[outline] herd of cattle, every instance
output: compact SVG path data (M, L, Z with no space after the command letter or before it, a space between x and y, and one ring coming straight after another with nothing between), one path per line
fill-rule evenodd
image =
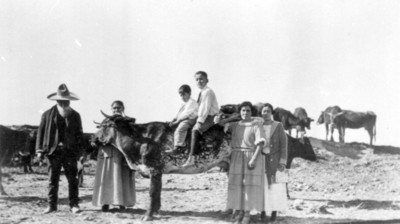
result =
M24 167L24 172L32 171L31 164L35 154L35 146L37 126L26 125L18 126L4 126L0 125L0 194L5 194L1 180L1 169L2 165L8 165L12 162L18 161L19 164ZM289 141L289 157L288 168L290 168L290 164L294 157L299 157L310 160L317 160L309 140L304 137L306 129L310 129L310 125L313 120L307 114L305 108L298 108L292 113L289 111L279 107L274 110L273 119L282 122L284 127L289 133L288 137ZM345 128L350 128L354 129L363 127L367 130L370 137L370 145L376 134L376 115L372 112L355 112L348 110L343 110L337 106L333 106L325 109L318 118L317 124L325 124L326 130L326 140L328 140L329 131L331 133L330 140L333 141L333 136L334 129L338 129L340 142L344 142ZM221 113L227 114L238 113L238 105L232 104L221 106ZM84 136L85 141L88 145L93 134L87 133ZM296 138L291 137L290 130L296 129ZM83 164L79 164L80 171L83 171ZM301 133L301 138L297 139L299 133ZM256 104L256 107L260 107L261 104ZM85 162L81 158L79 162ZM169 136L173 132L168 132ZM220 142L216 147L220 147ZM81 150L83 155L85 150Z

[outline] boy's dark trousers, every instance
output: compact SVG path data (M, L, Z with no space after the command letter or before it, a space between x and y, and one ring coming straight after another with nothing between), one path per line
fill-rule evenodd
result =
M79 198L78 199L79 190L78 186L77 167L77 160L76 156L69 155L67 149L63 149L59 146L52 154L48 156L48 165L49 183L48 187L49 191L48 194L48 198L49 206L54 209L57 209L58 196L59 182L61 171L61 167L64 167L65 175L68 181L69 197L69 204L71 208L74 206L78 206Z

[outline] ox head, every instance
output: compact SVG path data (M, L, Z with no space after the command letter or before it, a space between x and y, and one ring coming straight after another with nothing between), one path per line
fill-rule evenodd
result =
M316 123L318 125L325 123L324 122L324 111L322 111Z
M105 118L101 123L97 123L95 122L98 126L98 130L94 135L94 139L92 140L98 141L104 145L110 144L114 144L117 139L122 136L133 137L132 126L132 124L136 121L132 118L129 118L123 117L120 115L115 115L111 116L106 114L102 111L101 112L105 117Z
M304 126L305 127L309 130L310 130L310 126L311 122L312 122L315 120L309 117L308 117L304 119L303 118Z

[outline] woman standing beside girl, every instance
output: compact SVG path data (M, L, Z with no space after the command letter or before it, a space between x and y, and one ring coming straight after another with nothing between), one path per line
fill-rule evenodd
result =
M260 212L264 210L264 179L265 173L264 160L260 153L265 142L263 130L260 121L256 118L251 117L253 107L250 102L244 102L239 106L240 115L242 120L235 122L229 123L228 128L232 133L231 147L232 151L230 158L230 164L228 178L228 192L227 209L231 209L239 212L234 219L235 223L239 223L248 224L250 221L250 210L256 210ZM215 121L221 125L223 125L231 120L227 119L220 121L218 117Z
M266 211L272 211L271 217L271 221L275 220L277 211L285 211L287 208L286 183L277 183L277 172L281 175L285 175L283 172L286 166L288 153L287 146L287 138L282 123L272 120L273 107L271 104L267 103L262 105L259 115L263 118L263 125L262 125L265 135L266 143L262 149L262 153L265 160L265 166L266 176L264 196L265 206L264 205ZM261 213L261 218L265 219L265 213Z

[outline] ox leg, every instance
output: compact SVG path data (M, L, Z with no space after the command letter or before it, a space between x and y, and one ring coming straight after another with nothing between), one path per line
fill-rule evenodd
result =
M339 134L339 142L344 143L344 128L338 128Z
M1 165L0 167L0 195L7 195L5 191L4 190L2 183L2 174Z
M373 143L372 145L373 141L373 132L372 128L371 128L367 130L370 138L370 144L372 147Z
M28 166L28 168L29 172L33 173L32 165L33 161L33 159L31 155L29 155Z
M329 137L329 129L328 124L325 124L326 132L326 141L328 141Z
M5 195L6 193L4 190L3 185L2 175L3 176L1 172L1 166L0 168L0 195Z
M330 141L333 142L334 142L334 136L333 138L334 130L333 126L330 127L331 136Z
M78 185L79 187L83 187L84 175L84 165L82 160L78 160L77 165L77 169L78 169L77 173L78 177Z
M290 199L289 188L288 187L288 183L286 183L286 187L287 199Z
M142 218L143 221L151 221L153 218L153 213L158 212L161 206L161 200L162 180L162 171L160 170L152 170L150 174L150 187L149 191L150 197L150 206Z

